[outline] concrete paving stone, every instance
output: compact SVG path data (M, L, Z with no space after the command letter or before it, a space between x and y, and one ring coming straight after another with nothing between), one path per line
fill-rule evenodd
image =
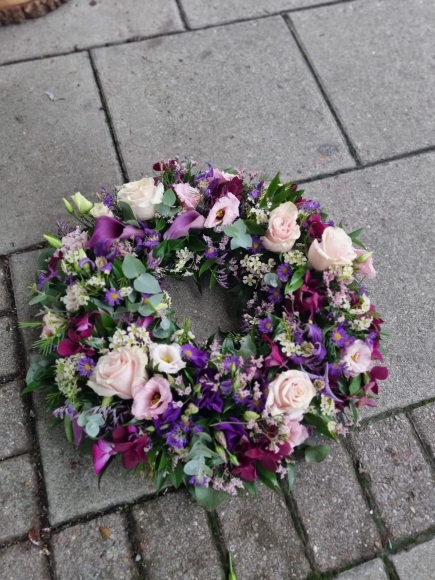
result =
M97 46L143 37L169 33L183 28L175 0L160 0L156 2L152 0L71 0L59 10L49 14L44 18L26 22L24 26L11 26L3 30L0 39L0 63L51 55Z
M282 496L267 489L263 486L259 486L259 492L257 498L253 499L249 494L243 494L229 500L218 511L225 544L232 557L235 572L238 580L273 580L282 578L305 579L310 571L310 566L305 557L302 544L294 528L292 520Z
M16 343L17 331L16 324L12 318L8 317L2 317L0 320L0 376L7 376L18 372L19 368L16 351Z
M57 580L137 580L138 576L127 532L127 527L124 515L120 513L108 515L80 524L67 528L52 537L52 551L56 573Z
M23 382L13 382L0 387L0 460L7 458L8 456L21 454L30 450L31 443L28 431L26 427L26 419L20 393L24 386Z
M12 306L11 299L7 288L5 271L4 267L0 264L0 312L10 310Z
M361 227L366 227L361 238L374 253L374 264L378 273L376 280L367 285L373 302L385 321L384 329L392 335L385 342L387 353L385 361L391 372L388 380L380 383L379 407L365 410L364 415L372 415L388 409L404 406L435 396L435 361L433 354L435 343L435 305L431 295L435 265L435 254L433 240L433 217L435 213L435 199L433 195L433 184L435 177L435 155L431 153L351 173L305 185L306 197L320 200L330 215L337 223L343 218L344 229L349 232Z
M23 542L0 550L0 567L2 580L49 580L50 578L46 557L42 554L40 549L30 544L30 542Z
M240 19L252 18L265 16L287 10L298 8L305 8L322 3L327 4L335 0L236 0L220 0L216 2L212 0L181 0L190 27L197 28L204 26L225 23Z
M183 158L193 158L202 164L208 161L220 167L238 166L273 174L280 170L284 177L299 178L354 165L339 131L284 21L279 16L265 19L155 39L138 43L95 50L94 54L130 179L136 179L151 172L152 164L159 159L178 154Z
M435 539L414 547L408 551L404 551L392 557L392 559L400 580L435 580Z
M352 436L360 466L361 473L366 474L370 483L370 487L384 522L393 539L397 540L421 533L434 526L435 518L433 507L435 500L435 477L427 462L415 437L410 423L404 415L397 415L355 432Z
M43 234L49 231L56 232L56 220L68 218L61 199L80 191L85 195L93 194L103 185L109 187L122 181L117 167L117 160L92 70L87 54L78 54L0 67L0 117L2 121L2 154L0 160L0 197L2 201L2 227L0 231L0 255L43 241ZM51 100L45 92L49 92L55 100Z
M219 560L219 555L213 541L207 521L206 513L201 507L190 500L186 492L172 493L141 505L135 506L132 511L136 526L136 537L139 543L141 559L148 580L197 580L201 578L209 580L224 580L224 573Z
M337 576L337 580L388 580L383 563L380 559L376 559L360 565Z
M295 13L291 15L305 48L363 161L367 162L408 152L417 149L435 145L435 135L433 129L435 121L435 82L433 72L435 64L435 55L432 49L435 42L435 3L422 0L398 3L394 0L367 0L363 2L347 2L328 7Z
M296 475L293 494L297 504L299 514L307 532L309 541L317 566L321 572L341 568L354 562L373 557L376 549L375 542L379 542L379 536L364 500L349 458L339 443L331 446L331 454L321 464L300 462L296 466Z
M414 424L423 440L428 444L431 451L432 458L435 458L435 404L429 404L416 409L412 413L412 417Z
M26 534L38 523L38 511L36 495L37 491L36 476L28 455L3 460L0 464L0 543L5 543Z

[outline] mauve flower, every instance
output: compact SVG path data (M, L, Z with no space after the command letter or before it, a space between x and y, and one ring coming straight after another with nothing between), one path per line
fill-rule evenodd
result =
M132 408L132 413L135 418L141 420L145 419L149 420L164 413L167 409L169 404L172 400L172 396L169 381L162 377L154 376L145 383L137 385L134 390L134 397Z
M205 218L196 211L194 210L189 210L177 217L163 236L164 239L170 240L182 238L188 234L191 229L196 229L200 230L204 228Z
M114 443L107 441L103 439L99 439L97 443L92 445L93 464L95 473L98 476L112 456L117 453L114 449Z
M232 193L228 193L227 195L218 199L209 212L204 224L204 228L212 228L218 225L228 225L234 222L239 215L239 208L240 202Z
M297 446L303 443L308 437L308 431L304 425L299 421L290 419L289 417L285 417L284 424L287 430L288 442L291 446L293 450Z
M372 349L361 340L355 340L352 344L348 346L341 361L344 362L346 374L353 377L368 371L370 367L372 355Z
M233 452L240 442L242 437L246 435L246 431L244 425L238 418L231 417L226 421L218 424L214 426L215 430L224 434L226 443L226 448L231 452Z
M357 271L364 276L369 279L374 279L376 276L376 271L373 266L372 254L363 262L355 264ZM369 253L362 249L355 249L358 258L363 255Z
M183 208L187 210L188 209L195 209L201 199L201 196L199 190L191 187L189 183L182 183L174 185L174 189L177 196L180 201Z

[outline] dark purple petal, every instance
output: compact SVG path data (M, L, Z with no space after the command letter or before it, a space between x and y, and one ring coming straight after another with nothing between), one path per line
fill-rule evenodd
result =
M178 239L187 235L190 229L203 229L206 218L194 210L189 210L177 217L173 223L163 236L164 239L169 240Z

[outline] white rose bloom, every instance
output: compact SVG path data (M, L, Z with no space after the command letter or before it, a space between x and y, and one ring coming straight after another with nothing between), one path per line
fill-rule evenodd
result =
M154 207L162 202L164 191L164 187L162 183L155 186L153 178L144 178L138 181L128 183L123 185L118 192L118 200L127 203L131 208L137 220L149 220L153 218L156 211Z
M164 344L154 344L150 346L150 358L154 366L158 366L158 370L163 373L174 374L186 366L185 362L181 358L181 346L177 344L168 345Z
M90 213L96 219L102 216L108 216L113 218L114 216L113 212L103 203L96 203L91 210Z

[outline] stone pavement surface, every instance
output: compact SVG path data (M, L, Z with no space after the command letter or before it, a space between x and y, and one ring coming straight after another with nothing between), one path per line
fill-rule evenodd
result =
M225 579L231 552L238 580L337 579L344 580L435 580L435 325L434 286L435 247L433 240L435 161L435 4L421 0L159 0L73 0L45 18L0 30L0 417L0 578L6 580ZM298 464L294 492L279 497L264 489L255 500L240 496L208 515L183 493L169 489L157 498L149 482L125 477L119 469L107 472L99 490L88 457L76 452L58 431L47 431L49 421L39 397L20 397L33 332L18 330L18 321L29 320L35 311L26 304L44 234L63 216L62 198L79 190L89 196L102 185L110 186L145 176L154 160L175 154L228 166L234 164L302 181L309 195L325 203L334 219L344 218L346 228L366 226L365 239L374 253L379 276L370 289L392 335L388 345L389 380L383 386L378 407L365 412L361 429L337 445L323 465ZM234 316L224 299L206 293L201 300L193 287L170 285L181 316L195 302L193 324L198 334L234 324Z

